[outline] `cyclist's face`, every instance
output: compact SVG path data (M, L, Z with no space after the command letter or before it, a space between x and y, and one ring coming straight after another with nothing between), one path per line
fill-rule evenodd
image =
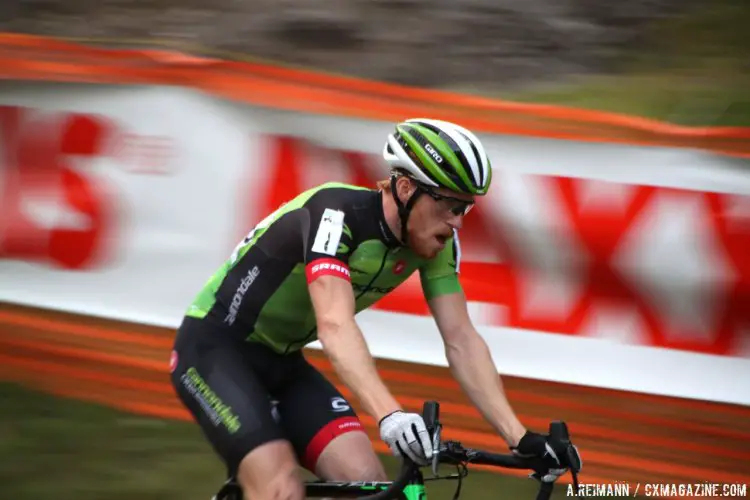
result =
M417 255L424 258L433 258L442 250L453 233L453 229L460 229L463 223L463 219L470 209L474 200L471 196L452 192L442 188L432 190L426 194L422 194L415 204L409 219L408 225L410 246Z

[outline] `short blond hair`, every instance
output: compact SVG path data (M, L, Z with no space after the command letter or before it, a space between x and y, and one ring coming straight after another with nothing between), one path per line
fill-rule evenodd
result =
M377 181L376 186L378 189L386 192L390 192L391 186L391 182L390 177L389 179L381 180Z

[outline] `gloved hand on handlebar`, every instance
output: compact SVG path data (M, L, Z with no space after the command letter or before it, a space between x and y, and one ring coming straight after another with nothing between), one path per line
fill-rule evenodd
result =
M513 453L524 458L538 458L539 466L535 468L536 478L544 482L553 482L563 475L572 467L577 471L581 470L582 462L576 447L568 442L564 442L551 436L540 434L527 430L516 447L511 448Z
M388 444L395 456L407 456L414 462L420 465L428 465L433 455L432 443L424 421L421 415L414 413L406 413L399 410L392 413L381 419L379 426L381 439Z

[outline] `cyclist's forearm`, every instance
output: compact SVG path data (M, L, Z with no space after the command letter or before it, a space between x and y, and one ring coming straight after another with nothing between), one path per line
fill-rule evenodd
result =
M485 342L478 333L473 333L463 336L462 342L447 347L447 356L452 373L470 399L486 419L510 446L514 446L526 430L517 418L506 397L502 382L493 363L489 350Z
M378 374L374 361L369 351L363 336L356 323L353 319L351 322L339 325L329 325L319 332L318 337L335 370L343 383L352 390L363 406L365 411L378 421L393 411L401 409L400 405L391 394Z

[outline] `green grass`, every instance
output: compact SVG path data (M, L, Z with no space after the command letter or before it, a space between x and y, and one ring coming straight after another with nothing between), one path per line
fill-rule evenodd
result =
M703 2L677 17L656 22L647 29L641 42L619 55L619 63L604 75L590 75L580 76L558 84L527 88L519 91L506 91L496 88L461 86L455 90L516 101L554 104L636 115L677 124L697 126L750 126L750 28L750 3L746 0L713 0Z
M508 99L523 102L554 104L632 115L688 126L750 126L750 77L731 77L724 81L703 79L675 73L665 74L654 73L614 76L600 76L583 79L577 83L555 89L507 95Z
M149 418L119 412L106 407L49 396L14 385L0 383L0 464L0 498L18 500L208 500L223 480L223 468L195 426L187 423ZM534 481L526 480L473 470L464 481L461 498L487 500L535 498L536 486ZM454 481L427 484L430 499L451 500L455 487ZM395 473L397 464L393 457L383 457L390 475ZM564 498L565 487L560 485L553 498Z

